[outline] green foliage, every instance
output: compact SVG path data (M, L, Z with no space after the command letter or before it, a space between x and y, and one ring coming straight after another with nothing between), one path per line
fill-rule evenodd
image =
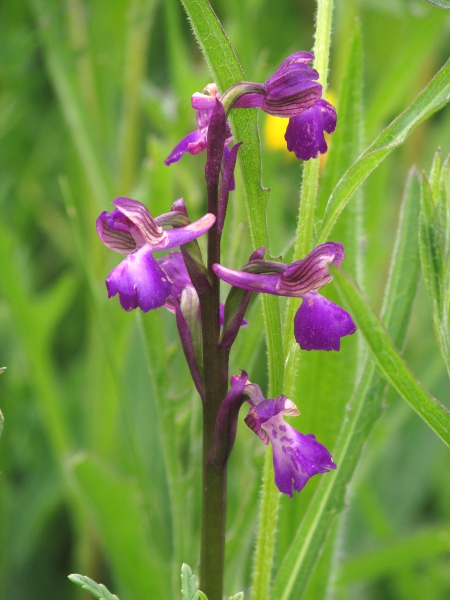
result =
M98 600L120 600L115 594L110 593L108 589L102 584L98 584L94 581L88 577L77 574L72 574L67 577L74 583L91 594L95 598Z
M176 142L196 127L189 97L214 78L222 89L241 78L264 82L290 52L313 47L315 3L273 3L268 0L184 1L207 61L200 55L179 2L136 0L67 1L31 0L27 4L6 0L0 6L0 134L3 142L0 157L0 263L0 364L8 365L8 375L0 377L1 409L7 423L0 438L0 596L17 600L78 600L86 593L67 582L66 573L89 573L125 598L180 598L180 563L198 564L201 493L201 406L192 388L171 315L161 310L138 316L122 312L115 298L108 301L103 280L120 259L101 245L95 233L95 218L123 193L147 203L153 215L165 212L182 195L193 219L204 211L203 156L186 156L169 168L162 163ZM337 599L444 600L450 589L447 563L450 492L444 475L449 469L447 448L379 374L360 334L342 341L342 353L291 353L279 328L285 301L267 297L253 300L231 356L233 374L243 367L264 388L273 396L289 392L303 414L293 425L328 444L338 465L338 471L313 478L299 496L280 499L278 527L273 525L279 499L268 505L267 526L276 531L273 600L289 597L324 600L328 589ZM325 239L326 230L346 247L344 267L359 284L412 372L411 390L419 379L434 398L449 398L447 373L442 359L445 274L444 206L438 180L445 183L446 161L436 162L422 182L422 201L417 179L409 180L404 207L398 220L403 185L413 164L428 173L437 146L450 153L450 114L447 107L432 115L448 95L448 66L432 79L448 56L448 13L436 7L399 1L335 1L328 87L334 93L339 119L325 162L302 172L318 171L319 184L310 235ZM236 110L231 121L236 140L243 140L236 190L231 197L225 231L224 265L241 267L256 246L266 245L271 254L290 261L294 249L311 242L296 235L301 167L268 142L265 115ZM226 590L250 589L261 473L274 493L270 450L264 471L264 447L241 422L229 467ZM372 324L391 361L399 359L376 322L363 311L362 322ZM419 246L425 285L419 284L414 307L420 265ZM301 195L315 200L315 187ZM338 297L332 283L324 293ZM388 277L384 308L379 311ZM433 337L430 304L438 345Z
M419 240L423 274L431 304L434 328L440 348L450 375L450 335L449 331L450 321L450 162L450 155L441 166L441 152L436 152L429 179L424 173L422 177L421 198L421 210L419 226Z
M182 600L199 600L199 593L197 589L196 577L189 566L183 563L181 570L181 588Z

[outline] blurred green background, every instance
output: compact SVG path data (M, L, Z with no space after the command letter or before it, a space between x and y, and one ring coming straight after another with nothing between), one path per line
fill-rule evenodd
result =
M205 212L204 156L184 156L178 165L165 168L163 161L178 140L196 127L189 96L211 80L182 10L177 0L3 1L0 7L0 341L0 364L9 368L0 380L4 429L0 442L0 597L6 600L77 599L85 597L65 576L78 571L106 584L124 600L178 598L180 565L185 562L198 571L200 508L200 402L192 390L172 315L162 309L145 314L123 313L117 299L107 300L104 279L121 258L104 248L95 234L95 218L116 196L128 195L147 204L154 216L168 211L175 198L184 197L191 219ZM388 392L384 413L368 443L338 525L338 545L334 548L333 591L335 599L438 600L450 597L450 460L444 446L395 393ZM450 14L421 0L338 0L335 10L329 79L332 101L336 106L356 18L362 25L364 56L365 148L411 101L449 57ZM450 111L445 109L423 124L367 180L360 203L365 236L356 241L364 264L358 280L378 310L393 246L401 197L409 168L428 169L437 146L450 153ZM284 0L275 5L267 0L212 1L249 80L264 81L290 52L313 47L315 1ZM226 590L230 594L249 587L264 447L241 423L230 464ZM304 432L313 431L331 450L355 379L350 365L345 366L345 348L358 343L356 335L339 354L313 353L301 357L296 400L303 415L295 425ZM301 165L266 136L265 114L260 116L264 185L271 187L268 224L272 255L289 259L295 228ZM406 360L429 391L445 403L450 397L445 367L432 332L429 302L420 281L405 351ZM260 303L255 298L248 313L248 323L232 352L232 372L243 367L264 390L267 378ZM239 267L252 252L239 176L225 233L224 265ZM317 483L314 478L299 496L282 498L276 564L280 564ZM356 244L350 229L342 226L352 218L347 208L333 235L349 248ZM312 582L311 600L326 598L326 589L319 592ZM355 274L351 256L346 268Z

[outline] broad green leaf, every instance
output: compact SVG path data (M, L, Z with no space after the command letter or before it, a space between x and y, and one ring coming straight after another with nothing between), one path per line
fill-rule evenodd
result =
M344 272L333 269L335 283L341 295L345 300L358 327L367 342L372 358L381 374L411 406L440 438L450 447L450 411L426 391L417 380L395 346L384 326L375 314L364 295L353 280Z
M391 123L363 153L358 160L348 168L335 188L327 206L322 224L316 238L316 244L322 243L326 241L337 219L355 192L372 171L397 147L403 143L413 128L433 114L447 103L450 97L450 61L447 62L426 87L416 98L408 108Z
M373 366L367 364L362 379L347 407L347 417L344 421L333 453L338 469L323 476L313 497L303 520L275 578L271 596L272 600L299 600L305 592L310 578L335 518L344 507L347 489L366 441L382 409L382 400L386 386L382 378L378 376ZM386 323L392 332L393 339L400 346L405 335L407 323L415 293L419 270L418 248L414 238L417 225L419 204L419 187L415 178L410 178L406 190L394 253L392 258L390 277L386 292L383 313L386 317Z
M94 581L87 576L83 576L79 574L72 574L68 576L71 581L80 587L88 592L98 600L120 600L116 595L111 593L103 584L99 584Z
M168 565L161 564L161 560L155 553L150 551L149 541L152 537L146 526L146 521L142 506L142 500L135 484L117 476L91 457L84 455L71 464L71 474L80 492L80 496L89 512L95 517L95 522L102 545L121 587L133 598L162 598L169 587L170 575Z

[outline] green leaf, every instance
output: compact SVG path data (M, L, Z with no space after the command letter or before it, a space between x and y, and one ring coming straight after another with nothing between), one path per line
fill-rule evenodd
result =
M378 369L383 376L410 405L439 437L450 447L450 411L426 391L417 380L393 343L387 331L370 306L367 299L350 276L339 270L333 269L335 283L341 295L345 300L356 323L367 343L373 359Z
M229 600L244 600L244 593L242 592L240 592L230 597Z
M414 532L400 539L390 540L378 547L367 551L344 562L339 577L340 582L350 584L359 581L373 581L387 576L396 571L428 562L437 556L447 554L450 543L450 524L445 522L435 526L431 526L423 530Z
M87 576L83 576L79 574L72 574L68 576L71 581L94 596L98 600L119 600L118 596L109 592L107 588L102 584L98 584Z
M346 413L347 417L344 421L333 453L338 469L323 476L306 512L303 520L275 578L271 596L273 600L300 600L305 592L309 581L335 518L345 506L345 498L347 490L365 443L382 409L382 399L386 385L371 364L364 369L362 379L348 405ZM419 189L416 178L409 178L405 194L394 254L391 263L391 271L385 297L383 313L396 343L400 346L406 332L406 327L415 293L419 270L418 248L414 238L417 225L419 204Z
M72 465L72 475L80 492L80 496L89 512L93 515L101 542L117 580L130 597L139 598L164 598L163 592L166 588L165 581L169 581L169 571L155 552L150 551L151 532L147 529L145 516L142 509L142 499L135 484L122 478L111 472L96 460L89 456L78 457Z
M450 10L450 0L425 0L429 3L444 9Z
M446 160L441 172L441 163L440 150L435 155L429 179L423 173L422 177L421 194L421 209L419 225L419 242L422 270L432 308L432 316L437 339L450 375L450 336L449 332L450 314L450 253L449 249L450 231L450 193L449 170L450 159Z
M207 600L207 599L204 593L197 590L196 577L189 566L187 564L183 563L181 570L181 586L182 600Z
M414 127L425 120L446 104L450 97L450 61L447 62L426 87L403 113L396 118L346 171L334 190L326 209L323 221L315 241L316 245L326 241L337 219L355 192L372 171L397 147L403 143Z

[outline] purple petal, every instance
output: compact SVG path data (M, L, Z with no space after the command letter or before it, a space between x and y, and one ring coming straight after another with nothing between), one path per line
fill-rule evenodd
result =
M145 205L135 200L125 197L118 197L113 202L117 209L131 222L135 229L131 229L132 236L137 229L139 237L137 246L142 245L139 241L143 239L144 242L153 247L165 242L167 236L166 232L161 228L153 218Z
M109 248L120 253L127 255L136 249L137 245L142 246L145 241L143 238L139 241L142 243L137 244L138 233L133 224L118 210L116 209L110 213L105 211L100 214L96 222L97 233L104 244ZM133 230L134 235L130 232Z
M340 266L345 256L342 244L335 242L327 242L316 247L303 259L290 264L280 277L279 288L280 294L290 296L302 297L309 292L319 290L332 280L328 267L330 263L337 266Z
M233 108L260 108L263 106L264 98L264 94L253 93L249 93L242 96L234 103Z
M314 60L314 55L308 52L304 51L299 51L294 53L285 59L272 77L268 79L268 83L272 78L277 76L289 66L294 63L307 64Z
M329 351L333 350L340 351L340 338L352 334L356 331L356 327L350 315L343 309L334 303L314 291L304 296L302 304L298 310L294 319L294 331L295 337L300 346L304 350L324 350Z
M198 220L193 222L188 225L164 231L166 238L159 244L152 247L153 251L168 249L186 244L202 235L212 227L216 219L212 213L208 213Z
M152 254L151 246L146 245L131 253L107 276L106 283L109 298L117 294L121 305L127 312L138 307L144 312L163 306L171 290L172 286L165 273L158 265Z
M290 119L285 135L287 143L288 150L295 153L296 157L302 160L307 160L317 157L319 153L324 154L327 150L327 145L324 136L324 131L331 133L335 130L337 118L335 108L324 100L320 100L310 108L304 112Z
M320 473L324 473L336 468L331 455L325 446L319 443L312 434L306 435L302 434L285 422L280 414L266 422L263 426L271 442L273 453L273 460L275 475L275 483L281 492L293 497L293 490L300 492L311 477Z
M167 166L180 160L181 156L187 152L196 154L199 150L191 152L190 147L196 149L199 143L201 143L204 137L198 130L196 130L186 136L177 144L169 155L164 161Z
M196 92L192 95L191 102L192 107L197 110L212 110L214 108L216 97Z
M282 295L278 289L278 285L280 278L280 274L261 274L249 273L241 271L236 271L228 268L216 263L212 266L213 270L218 277L224 281L234 286L251 291L260 292L278 295Z
M283 395L275 399L259 400L254 404L244 422L260 437L265 444L271 443L272 447L275 476L275 483L280 491L292 497L294 491L300 491L305 485L311 476L336 468L331 456L327 449L317 441L312 434L306 435L299 432L285 422L283 416L288 415L295 416L299 414L297 408L293 402ZM245 385L244 393L248 394L248 385Z
M163 270L166 274L168 278L172 283L172 288L164 306L172 312L175 312L175 305L174 300L178 303L180 302L182 290L188 285L192 285L182 254L180 252L174 251L159 259L157 259L157 263Z

